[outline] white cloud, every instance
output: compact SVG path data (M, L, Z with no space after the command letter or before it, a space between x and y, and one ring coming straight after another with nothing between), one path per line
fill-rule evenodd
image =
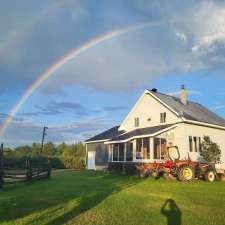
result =
M175 34L177 37L179 39L184 42L188 41L187 40L187 37L184 33L180 32L176 32Z
M128 33L101 44L89 50L67 64L58 72L58 76L52 76L42 90L49 94L56 93L69 85L73 86L80 85L89 86L97 90L112 91L126 91L132 88L145 87L146 83L161 76L165 76L177 73L183 73L207 70L207 72L215 71L223 73L225 69L225 3L218 1L212 1L208 0L195 2L185 1L181 3L174 1L165 4L163 7L160 1L149 2L147 1L131 1L133 7L127 7L123 13L105 7L106 12L104 14L105 20L100 24L94 26L92 33L87 25L93 24L96 18L92 14L92 12L79 1L79 7L71 3L71 7L64 8L63 12L68 12L71 16L60 18L64 13L59 13L55 15L54 20L44 23L42 18L40 24L30 31L30 38L36 36L41 38L28 39L19 45L14 49L13 54L6 54L1 62L0 72L7 75L0 77L0 84L7 86L12 77L26 84L32 81L48 67L64 55L66 51L86 41L95 35L110 31L118 27L125 27L126 23L122 24L115 20L115 16L111 17L113 11L124 20L138 12L139 16L136 21L129 22L128 25L144 21L159 21L169 21L158 26L150 27L137 31ZM69 21L70 26L62 25ZM74 33L70 30L75 26ZM77 28L82 32L77 33ZM15 79L14 86L18 83ZM116 5L112 9L116 10ZM39 41L43 38L43 42Z

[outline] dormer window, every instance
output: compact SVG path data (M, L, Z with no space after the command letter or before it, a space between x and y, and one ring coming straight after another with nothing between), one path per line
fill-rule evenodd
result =
M160 113L160 123L166 123L166 112L162 113Z
M135 117L137 118L134 118L134 125L135 127L139 127L139 117Z

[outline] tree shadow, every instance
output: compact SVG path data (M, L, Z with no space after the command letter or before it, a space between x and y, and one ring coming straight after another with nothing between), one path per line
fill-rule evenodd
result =
M167 219L167 225L181 225L182 216L182 212L181 211L174 200L170 199L167 199L161 209L161 214L165 216Z
M0 215L1 213L0 222L13 222L19 218L23 218L33 213L40 212L47 210L54 212L56 206L63 207L72 201L76 202L76 205L71 207L69 210L62 214L54 215L51 221L47 222L48 225L54 225L66 223L86 211L96 206L109 196L131 186L138 184L141 180L135 177L109 174L109 173L84 171L82 172L70 173L56 177L49 181L39 181L30 185L21 185L18 190L13 190L13 186L8 190L4 190L6 195L11 198L0 204ZM40 218L36 218L37 221L48 215L40 214ZM0 193L0 196L4 193ZM17 204L13 206L14 203Z

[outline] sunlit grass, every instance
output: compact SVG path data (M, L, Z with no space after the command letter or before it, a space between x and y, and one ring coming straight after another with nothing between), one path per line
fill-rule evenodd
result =
M115 175L101 172L75 171L59 173L50 180L46 180L25 184L21 183L16 185L6 186L0 191L0 223L3 224L60 224L77 224L84 225L88 224L92 225L96 224L119 225L129 224L133 225L158 224L167 224L167 218L161 214L161 209L164 203L168 199L172 199L179 209L182 224L200 224L204 225L211 224L225 225L225 182L208 183L201 181L196 181L192 183L182 183L175 181L171 181L148 179L142 180L136 177L129 176ZM174 217L173 225L178 224Z

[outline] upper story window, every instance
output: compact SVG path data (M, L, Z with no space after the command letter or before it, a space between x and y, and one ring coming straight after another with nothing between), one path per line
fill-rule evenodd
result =
M135 117L137 118L134 118L134 125L135 127L139 127L139 117Z
M166 123L166 112L162 113L160 113L160 123Z

